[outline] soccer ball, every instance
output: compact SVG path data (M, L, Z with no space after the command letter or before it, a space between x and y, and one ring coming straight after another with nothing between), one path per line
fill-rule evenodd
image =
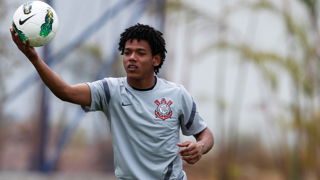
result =
M59 25L59 21L57 15L52 7L44 2L40 1L30 1L21 5L15 12L13 16L13 27L14 31L18 34L22 42L25 42L28 38L31 46L36 47L43 46L50 42L55 36Z

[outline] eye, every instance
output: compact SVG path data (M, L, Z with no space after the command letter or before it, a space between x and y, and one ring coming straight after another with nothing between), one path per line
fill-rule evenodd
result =
M138 54L139 56L143 56L147 54L144 52L139 51Z
M130 55L130 51L124 51L124 55L126 56Z

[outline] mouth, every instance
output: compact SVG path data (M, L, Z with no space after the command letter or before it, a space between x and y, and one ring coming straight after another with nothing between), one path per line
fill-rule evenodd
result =
M134 71L138 69L139 68L135 65L128 65L127 68L129 71Z

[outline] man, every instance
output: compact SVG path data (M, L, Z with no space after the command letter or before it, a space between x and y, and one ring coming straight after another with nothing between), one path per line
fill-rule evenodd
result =
M37 54L34 48L30 47L28 39L24 45L19 39L17 34L11 29L12 39L35 67L43 81L59 99L81 105L85 111L103 111L110 122L114 153L115 174L118 179L140 179L144 180L173 179L186 179L186 175L183 170L181 158L189 164L193 164L200 160L201 156L209 151L213 145L213 136L198 113L193 99L183 86L167 81L156 76L164 61L166 54L165 43L162 33L147 25L135 24L120 35L119 49L123 57L123 66L128 76L119 78L106 78L90 83L83 83L71 86L66 83L55 73L51 70ZM196 142L179 142L180 128L185 135L194 135Z

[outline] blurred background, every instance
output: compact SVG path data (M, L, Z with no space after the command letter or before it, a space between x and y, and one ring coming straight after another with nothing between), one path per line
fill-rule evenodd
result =
M320 35L319 2L315 0L205 0L198 1L182 0L46 0L52 5L59 17L60 23L59 30L54 40L48 45L37 49L49 66L70 84L92 81L108 76L120 77L125 75L122 65L121 57L117 49L119 36L124 29L139 22L151 25L163 32L167 43L168 54L164 65L160 70L160 77L185 85L198 105L198 109L215 136L215 147L195 165L184 165L190 180L243 180L257 179L274 180L320 180L320 74ZM113 155L108 123L103 114L98 112L84 114L79 106L61 101L52 94L39 80L34 68L12 42L9 31L14 11L25 1L21 0L0 0L0 171L0 180L30 179L34 180L61 179L115 179L113 172ZM194 138L182 136L182 140L189 140Z

